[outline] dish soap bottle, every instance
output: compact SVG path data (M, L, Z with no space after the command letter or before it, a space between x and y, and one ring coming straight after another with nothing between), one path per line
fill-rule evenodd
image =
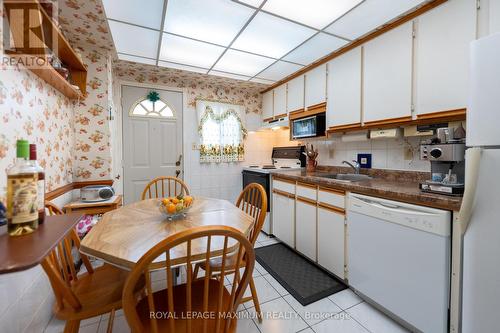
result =
M38 202L37 200L38 210L38 223L43 224L45 217L45 174L44 170L37 161L37 153L36 144L29 144L29 152L30 156L29 158L32 165L38 173L37 190Z
M27 140L17 140L17 159L16 164L7 171L7 214L8 232L10 236L18 236L28 234L35 231L38 227L38 203L37 191L38 172L29 160L29 144Z

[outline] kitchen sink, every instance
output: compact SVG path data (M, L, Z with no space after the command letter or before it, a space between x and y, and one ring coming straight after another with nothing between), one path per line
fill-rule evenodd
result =
M320 177L338 180L341 181L351 181L349 182L356 181L360 181L369 180L373 178L373 177L363 174L354 174L347 173L343 174L332 174L324 175L320 176Z

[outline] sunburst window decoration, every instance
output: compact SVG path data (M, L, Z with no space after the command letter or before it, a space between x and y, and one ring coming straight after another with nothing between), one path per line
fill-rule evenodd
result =
M145 117L156 117L169 118L175 120L175 114L174 110L166 101L162 100L158 92L154 91L150 91L146 96L138 100L132 107L130 111L130 116Z
M196 105L199 123L198 128L201 143L200 150L200 162L206 163L213 162L217 163L226 162L236 162L244 160L244 140L247 134L247 131L242 120L244 113L244 108L240 105L202 100L197 100Z

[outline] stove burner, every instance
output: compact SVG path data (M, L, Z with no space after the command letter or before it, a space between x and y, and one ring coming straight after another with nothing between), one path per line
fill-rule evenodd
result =
M257 168L260 166L256 165L250 165L247 167L252 168Z
M277 168L273 165L265 165L261 168L264 169L275 169Z
M282 166L279 168L283 169L292 168L289 166Z

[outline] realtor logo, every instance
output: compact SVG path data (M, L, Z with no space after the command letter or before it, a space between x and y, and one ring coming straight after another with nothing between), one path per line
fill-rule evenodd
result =
M1 16L1 24L2 30L1 39L1 65L9 67L15 67L19 64L29 68L44 67L51 63L57 56L57 52L58 34L56 26L58 9L56 1L16 0L0 0L0 10L4 12Z

